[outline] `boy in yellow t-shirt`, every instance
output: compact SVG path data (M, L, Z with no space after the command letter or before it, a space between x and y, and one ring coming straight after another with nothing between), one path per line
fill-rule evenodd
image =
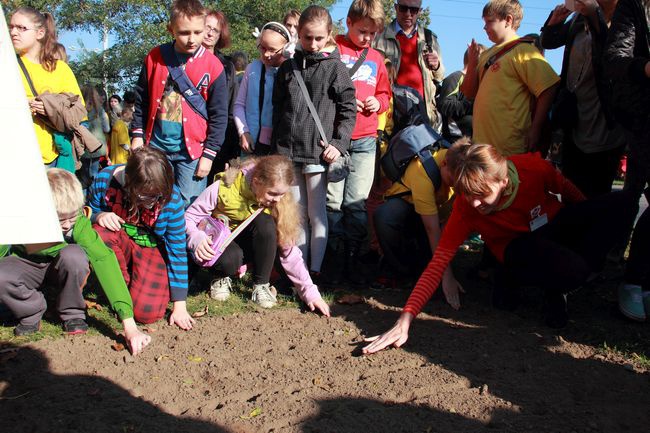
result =
M126 163L130 153L130 139L128 131L128 123L133 119L133 109L129 107L123 107L120 117L114 124L111 132L110 143L110 154L109 154L112 164L124 164Z
M505 156L533 151L537 150L541 131L558 86L559 78L537 48L532 43L518 42L517 30L523 18L523 9L518 0L493 0L486 4L483 11L484 28L489 38L495 45L479 55L479 44L472 40L469 50L467 75L461 87L463 94L469 98L475 98L473 113L473 142L492 144Z
M399 181L393 183L385 193L385 202L378 207L374 215L375 230L383 254L381 274L375 283L376 286L390 285L394 287L409 284L413 278L417 277L431 258L440 238L443 224L451 213L453 194L453 177L447 166L446 148L431 153L440 170L441 183L436 189L419 158L413 158ZM445 294L462 290L450 267L445 272L443 278L443 290ZM448 302L455 308L459 307L458 301L447 298ZM412 247L413 242L417 244L416 252Z

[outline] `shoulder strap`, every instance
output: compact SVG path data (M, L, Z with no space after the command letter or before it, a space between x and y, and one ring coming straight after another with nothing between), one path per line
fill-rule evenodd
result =
M314 106L303 79L302 76L294 59L290 59L294 76L299 85L307 104L310 112L315 122L319 132L322 140L327 146L328 140L315 107Z
M368 50L370 49L366 48L365 48L358 59L353 66L348 72L349 72L350 77L354 77L353 76L360 67L361 67L367 56Z
M494 64L502 57L513 49L521 43L534 43L534 39L530 37L522 37L509 42L503 46L498 52L491 56L488 60L484 65L483 70L481 74L481 80L489 68Z
M260 207L254 212L250 215L242 222L238 226L235 230L233 230L229 237L225 239L223 243L218 247L218 252L223 253L228 246L257 216L265 210L265 207Z
M421 150L417 155L421 162L428 176L432 182L436 191L440 188L441 184L441 177L440 170L434 158L433 157L431 149L428 147Z
M264 64L262 62L261 67L260 77L259 90L259 97L258 101L259 109L259 124L258 137L255 137L255 142L259 141L259 136L261 135L262 123L262 113L264 104L265 90L265 77L266 69Z
M38 92L35 89L34 85L28 72L21 58L17 53L16 55L17 61L26 79L34 97L38 96Z
M208 119L206 102L189 78L181 65L175 53L171 43L167 43L160 46L161 54L166 65L172 80L177 84L179 89L192 109L207 121Z

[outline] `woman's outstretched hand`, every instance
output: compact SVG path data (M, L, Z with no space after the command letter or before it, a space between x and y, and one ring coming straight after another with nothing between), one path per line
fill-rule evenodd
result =
M364 339L364 341L372 343L363 348L361 352L365 355L377 352L389 346L399 348L407 341L409 328L414 316L410 313L402 313L400 317L392 328L386 332L378 336L369 337Z

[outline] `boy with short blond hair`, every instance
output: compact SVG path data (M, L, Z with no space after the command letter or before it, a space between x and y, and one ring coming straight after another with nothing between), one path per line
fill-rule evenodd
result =
M62 169L53 168L46 171L65 242L43 244L15 245L10 248L11 255L0 259L0 300L20 322L14 329L15 336L25 336L39 331L41 319L47 307L42 290L47 285L59 291L56 308L63 323L63 329L69 335L86 333L88 326L85 321L85 304L82 291L90 272L91 266L112 308L122 321L128 346L135 356L150 342L150 337L139 331L133 318L133 304L114 253L104 243L93 228L83 206L85 201L80 182L72 173Z
M342 61L347 67L355 87L357 111L356 122L351 138L350 153L355 170L343 181L336 183L329 183L327 197L330 256L346 257L347 274L354 283L358 272L357 258L360 248L367 235L367 227L368 221L365 203L373 183L378 122L378 114L385 112L389 106L391 91L383 56L371 46L377 32L383 30L384 14L382 3L378 0L354 0L350 6L346 22L348 29L348 34L337 36L336 40ZM340 270L341 266L332 266Z
M174 38L173 42L161 45L150 51L145 60L136 88L137 97L134 116L131 126L133 138L131 144L131 151L143 145L149 145L163 151L174 168L175 182L179 188L186 208L205 189L212 162L223 145L228 116L227 84L223 66L215 55L202 46L205 27L206 11L199 0L175 0L171 7L168 29ZM178 74L174 80L172 73Z
M540 135L560 79L537 48L526 38L519 38L517 31L523 17L523 10L518 0L494 0L487 3L483 10L484 28L489 38L495 45L479 55L478 45L473 39L469 49L467 75L460 89L466 97L475 99L473 111L473 141L493 144L504 156L537 150Z

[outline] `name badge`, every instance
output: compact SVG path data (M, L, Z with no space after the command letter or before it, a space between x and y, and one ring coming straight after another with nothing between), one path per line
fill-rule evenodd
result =
M531 232L536 230L545 225L548 223L548 219L547 214L543 214L539 216L530 221L529 225L531 230Z

